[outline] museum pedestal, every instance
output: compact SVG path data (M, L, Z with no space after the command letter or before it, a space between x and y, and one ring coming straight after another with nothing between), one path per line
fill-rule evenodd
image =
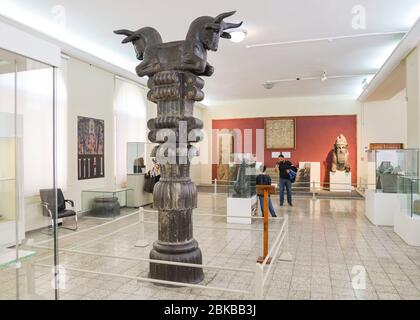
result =
M394 226L394 216L396 212L400 211L401 207L400 196L399 194L392 193L388 193L376 192L376 190L366 190L365 199L366 199L365 206L365 215L374 225L383 226Z
M238 224L252 224L252 213L256 210L257 202L257 196L250 198L227 198L227 223Z
M305 166L305 164L310 164L310 186L311 188L315 186L315 188L319 189L321 184L321 167L320 162L300 162L299 165L299 169L303 169Z
M144 192L145 178L145 174L127 174L127 187L134 191L127 193L127 206L136 208L148 205L153 203L153 197L151 193Z
M408 245L415 246L420 246L420 215L413 215L412 217L402 210L401 209L396 211L395 215L394 224L394 232L398 234Z
M352 176L351 172L337 171L335 172L330 172L330 191L337 192L351 192L352 190Z

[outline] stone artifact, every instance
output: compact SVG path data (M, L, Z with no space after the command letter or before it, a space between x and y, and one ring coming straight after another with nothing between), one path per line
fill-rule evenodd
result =
M198 155L198 151L191 144L202 140L203 121L193 117L194 102L204 100L204 80L198 76L211 76L215 69L207 63L207 50L217 51L220 37L231 38L225 30L239 27L241 23L235 24L224 22L224 19L234 15L234 11L221 14L214 18L206 16L200 17L193 21L189 29L186 40L164 43L158 31L148 26L137 31L119 30L114 33L126 35L123 43L131 42L134 46L137 58L142 61L136 69L138 76L148 76L149 100L157 104L157 118L148 121L149 141L159 144L152 152L152 156L156 157L161 167L161 178L154 188L154 206L159 212L159 240L154 243L150 258L156 260L197 264L202 264L202 254L197 242L193 237L192 212L197 206L197 192L196 187L189 177L191 157ZM199 268L150 263L150 278L189 283L200 283L204 277L203 270Z
M383 161L377 170L377 182L376 186L377 190L381 190L385 193L397 193L399 188L399 177L405 174L399 166L393 167L390 161Z
M117 197L99 197L94 199L93 209L91 211L91 215L97 217L110 218L115 217L120 215L120 204Z
M334 150L332 163L332 167L331 171L333 172L340 171L350 172L349 156L348 145L347 141L344 135L340 134L337 138L335 143L334 146Z
M229 179L229 165L227 164L218 164L217 167L217 177L218 183L223 184L224 184L228 183Z
M304 168L298 170L295 182L295 184L299 189L300 190L305 191L309 191L310 189L311 168L310 164L306 163L305 163Z
M244 159L241 164L238 172L236 181L234 184L233 188L235 192L234 197L239 198L249 198L256 194L256 163L254 162L247 163Z
M142 169L144 169L145 168L144 159L143 157L139 158L134 160L134 164L133 171L134 169L134 174L137 174L142 173Z

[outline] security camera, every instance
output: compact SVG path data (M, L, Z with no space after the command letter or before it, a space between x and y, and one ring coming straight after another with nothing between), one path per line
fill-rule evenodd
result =
M274 84L270 82L266 82L263 84L264 88L268 90L273 88L274 86Z

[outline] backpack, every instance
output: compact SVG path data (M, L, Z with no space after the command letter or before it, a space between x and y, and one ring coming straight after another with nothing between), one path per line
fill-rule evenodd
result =
M290 170L289 174L289 178L292 184L293 183L297 180L296 179L297 173L295 171L291 170Z

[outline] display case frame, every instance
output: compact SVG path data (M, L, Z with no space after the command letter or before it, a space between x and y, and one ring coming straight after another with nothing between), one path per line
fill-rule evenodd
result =
M420 176L406 176L404 177L399 177L400 182L399 185L398 193L400 197L401 203L401 208L403 212L412 218L416 217L416 218L420 219Z
M398 193L399 187L399 177L412 176L418 176L419 164L419 149L387 149L385 150L370 150L368 153L368 189L374 190L378 193L391 193L395 194Z

